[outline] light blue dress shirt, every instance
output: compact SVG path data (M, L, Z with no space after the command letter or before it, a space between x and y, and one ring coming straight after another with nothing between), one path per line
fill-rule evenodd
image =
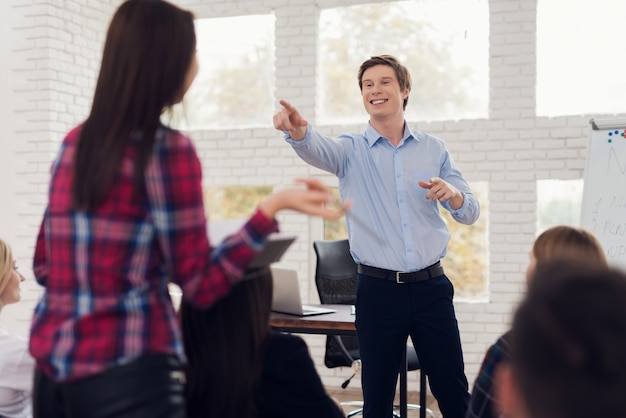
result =
M445 256L450 235L445 222L439 213L438 203L424 198L428 190L419 186L418 179L427 182L434 177L440 177L457 188L464 195L464 204L457 210L453 210L447 201L441 204L457 222L470 225L478 219L480 212L479 204L445 146L444 142L438 138L423 132L410 130L406 123L403 138L396 148L389 140L383 137L369 124L364 134L345 134L333 139L318 132L308 125L305 137L300 141L294 141L287 132L285 138L303 160L320 169L334 174L338 177L341 196L344 201L352 200L353 204L346 216L351 251L357 263L397 271L415 271L431 265Z

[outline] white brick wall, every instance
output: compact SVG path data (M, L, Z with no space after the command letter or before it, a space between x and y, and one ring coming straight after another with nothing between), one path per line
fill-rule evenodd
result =
M19 145L13 136L17 126L13 114L14 108L17 104L12 94L12 83L8 82L13 71L14 59L14 50L19 47L20 43L11 30L11 24L14 20L14 14L8 2L0 2L0 99L0 125L3 129L3 135L0 143L2 148L0 155L0 194L1 198L0 211L0 236L6 240L12 242L16 241L20 229L18 213L25 207L16 196L20 189L18 172L28 163L22 159L16 159L17 153L25 148ZM19 329L24 327L17 324L18 311L9 307L2 312L3 322L14 324L13 329ZM23 251L21 255L26 255Z
M489 181L489 257L490 301L483 303L460 303L456 305L470 385L474 378L486 349L508 326L512 312L523 293L527 255L535 235L536 181L543 179L577 179L583 176L589 118L613 115L579 115L548 118L535 117L536 0L490 0L490 102L488 119L411 124L443 138L469 181ZM44 204L50 163L64 133L87 114L98 69L101 50L107 24L119 0L57 0L39 1L7 0L0 3L0 104L0 120L4 129L0 167L3 202L0 208L0 235L11 242L27 277L33 278L29 268L34 241ZM365 3L365 0L325 0L314 2L307 0L178 0L179 4L194 11L198 18L274 13L276 17L276 97L293 101L313 124L316 105L316 60L317 24L320 8ZM224 131L192 132L204 165L206 185L247 184L279 184L293 177L320 173L299 160L268 121L267 126ZM302 275L304 292L311 301L316 301L314 286L309 278L313 268L312 240L319 237L317 223L297 214L285 214L282 218L283 229L300 234L299 240L286 256L283 264L298 269ZM33 303L40 291L31 279L26 287L26 302L2 311L2 321L15 331L26 335ZM307 340L326 384L337 386L350 374L350 370L328 370L323 365L324 336L307 336ZM363 129L358 125L323 127L330 134ZM409 383L415 388L416 375L412 373ZM358 387L358 379L350 384Z

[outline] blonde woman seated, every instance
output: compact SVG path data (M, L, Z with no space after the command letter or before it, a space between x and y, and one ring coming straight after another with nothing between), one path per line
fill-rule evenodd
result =
M343 418L344 414L332 398L326 393L305 342L299 336L272 332L269 325L272 294L272 277L269 267L247 275L248 279L234 286L229 294L208 309L204 310L193 307L183 299L180 311L185 352L188 360L188 367L186 387L187 412L189 418L285 418L296 416L302 418Z
M34 362L28 351L28 340L10 333L0 325L0 417L13 418L31 418L31 398ZM24 277L17 271L17 266L13 257L11 249L6 242L0 239L0 315L4 306L19 302L21 298L20 293L20 282L24 281Z
M539 235L534 244L530 254L530 262L527 269L526 276L528 286L532 285L531 280L537 268L553 262L558 261L575 265L583 263L588 267L607 268L607 263L603 249L595 236L590 232L582 228L562 225L549 228ZM497 366L509 359L511 354L510 341L510 331L498 339L487 351L472 391L466 418L492 418L496 417L494 405L494 373Z

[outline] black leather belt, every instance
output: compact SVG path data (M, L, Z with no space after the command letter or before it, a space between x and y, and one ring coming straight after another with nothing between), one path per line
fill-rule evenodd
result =
M388 270L360 264L357 267L358 273L369 276L394 281L398 283L410 283L419 282L444 275L444 270L439 261L434 264L421 270L410 272L403 272Z

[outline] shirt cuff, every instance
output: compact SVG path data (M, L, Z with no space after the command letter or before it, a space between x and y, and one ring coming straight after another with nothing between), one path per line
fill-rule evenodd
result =
M445 202L446 205L451 214L456 215L462 215L466 210L469 204L468 201L466 194L462 191L459 191L463 197L463 202L461 207L457 209L453 209L450 204L449 200Z
M261 237L266 238L270 234L275 232L279 232L279 227L278 222L274 219L270 219L264 214L259 207L249 220L248 224L250 233L256 237Z
M284 140L295 148L306 146L309 141L310 141L311 137L311 133L312 129L310 124L307 124L305 136L300 140L296 140L292 139L288 131L284 131Z

